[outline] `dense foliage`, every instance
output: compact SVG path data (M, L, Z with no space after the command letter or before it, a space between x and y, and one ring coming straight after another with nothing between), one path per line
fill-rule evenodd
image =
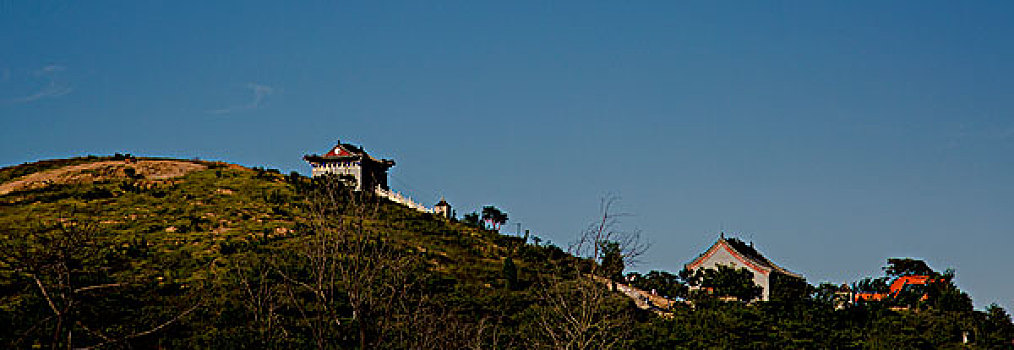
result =
M884 302L842 303L834 286L811 287L801 280L779 282L770 302L749 302L758 292L739 271L702 272L701 283L744 302L702 297L656 312L637 309L632 301L590 277L598 274L618 281L624 267L623 255L612 242L594 241L602 254L577 257L554 245L529 242L482 228L482 218L476 213L461 223L421 213L369 196L348 191L337 181L193 160L207 168L170 181L155 181L122 168L119 176L82 184L55 184L0 196L0 347L197 348L779 348L934 348L959 345L965 336L977 348L1009 347L1014 332L1008 312L997 306L972 312L970 299L950 282L954 273L938 274L945 282L926 290L932 297L912 305ZM668 296L687 296L686 280L668 272L654 270L634 283ZM135 159L124 155L114 158L81 158L24 165L0 170L0 183L39 171L86 162Z
M664 271L653 270L643 275L635 272L627 275L627 280L629 280L631 285L642 290L646 291L668 298L686 297L688 292L685 281L677 275Z

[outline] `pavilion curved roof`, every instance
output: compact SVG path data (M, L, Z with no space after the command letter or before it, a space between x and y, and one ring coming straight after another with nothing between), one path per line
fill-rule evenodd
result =
M341 143L340 141L326 153L322 155L313 154L304 156L304 159L310 162L328 160L335 160L351 158L360 158L365 159L390 166L394 166L394 161L390 159L378 159L371 156L364 150L360 147L346 143Z

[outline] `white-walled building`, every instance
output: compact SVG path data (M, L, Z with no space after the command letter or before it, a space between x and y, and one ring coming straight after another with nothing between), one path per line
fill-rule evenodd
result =
M317 154L307 155L303 157L312 167L312 176L316 177L328 174L333 174L352 181L355 185L355 191L371 190L377 187L388 191L387 170L396 163L389 159L376 159L365 152L362 148L349 144L339 143L322 156Z
M724 235L705 252L684 267L691 272L700 269L715 268L719 265L725 265L736 269L745 268L753 273L754 283L763 288L761 300L765 301L769 300L772 276L779 274L795 278L804 278L800 275L789 271L775 264L763 256L753 247L752 243L748 245L735 238L726 239Z
M453 214L450 205L442 198L433 208L433 212L435 215L449 219L452 218Z

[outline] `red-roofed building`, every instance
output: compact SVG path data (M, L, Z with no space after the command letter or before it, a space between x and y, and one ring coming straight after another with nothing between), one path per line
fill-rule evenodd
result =
M365 152L362 148L349 144L339 143L323 155L312 154L302 157L312 166L312 176L315 177L330 174L336 175L354 182L356 192L365 189L373 189L377 187L388 190L387 172L389 168L395 165L395 161L388 159L376 159Z
M715 268L719 265L723 265L738 269L745 268L753 273L754 283L763 288L761 300L765 301L769 300L772 275L779 274L796 278L804 278L800 275L789 271L775 264L763 256L753 247L752 243L748 245L734 238L726 239L724 235L705 252L684 267L691 272L698 269Z
M921 275L911 275L909 276L903 276L899 277L892 282L887 293L856 293L855 300L857 302L861 300L872 301L878 301L897 297L903 291L918 286L923 286L937 282L944 281L940 279L934 279L929 276ZM919 300L926 300L929 296L923 291L923 293Z

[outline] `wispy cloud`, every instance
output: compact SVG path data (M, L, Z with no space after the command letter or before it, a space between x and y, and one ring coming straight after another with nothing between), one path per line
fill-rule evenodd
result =
M267 97L275 93L276 89L270 86L254 83L247 83L246 88L252 91L252 99L248 104L236 105L208 111L208 113L215 114L225 114L258 109L263 105Z
M35 92L25 96L9 99L6 101L12 103L27 103L48 98L54 98L66 95L74 91L66 82L59 78L59 73L65 71L67 68L61 65L48 65L31 73L38 79L44 80L46 82L44 86ZM10 70L4 70L3 76L4 82L10 78Z

